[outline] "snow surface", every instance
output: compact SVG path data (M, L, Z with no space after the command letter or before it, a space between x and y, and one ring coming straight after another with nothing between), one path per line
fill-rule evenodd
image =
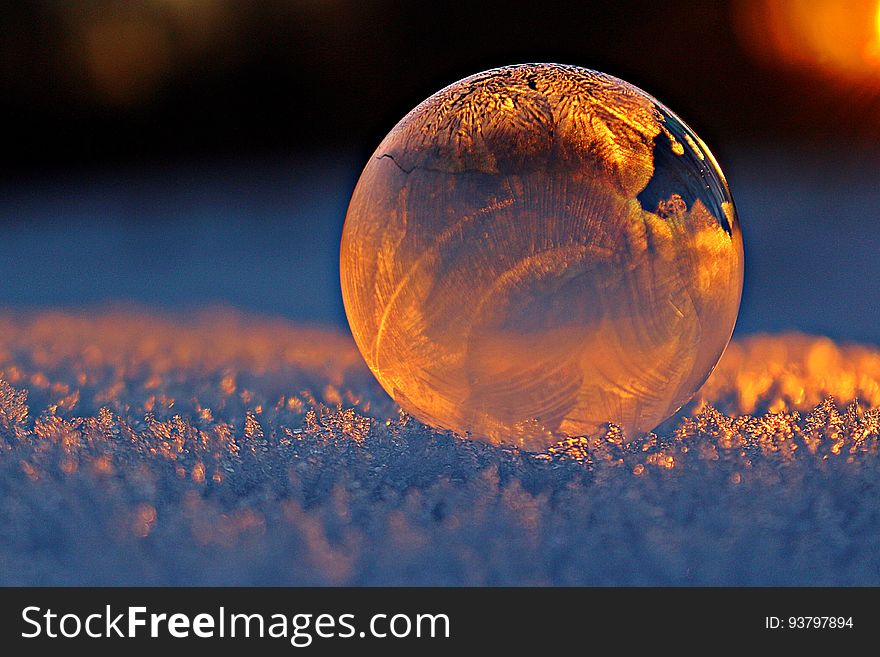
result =
M284 321L217 311L173 319L131 309L87 315L44 312L0 315L0 584L451 585L880 584L880 350L799 335L757 336L734 343L697 400L653 434L628 438L612 427L598 436L570 438L539 455L482 443L429 428L400 412L365 369L349 337L333 329L299 327Z

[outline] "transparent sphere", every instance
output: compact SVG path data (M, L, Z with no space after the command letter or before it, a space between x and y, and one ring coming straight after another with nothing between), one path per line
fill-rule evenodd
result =
M585 435L613 421L631 435L652 429L688 401L708 377L730 339L739 308L743 274L742 238L729 190L721 170L704 144L678 117L642 90L612 76L572 66L537 64L499 68L468 77L434 94L403 118L383 140L362 173L348 208L341 245L341 282L346 313L358 347L380 383L403 409L426 423L489 441L538 450L566 435Z

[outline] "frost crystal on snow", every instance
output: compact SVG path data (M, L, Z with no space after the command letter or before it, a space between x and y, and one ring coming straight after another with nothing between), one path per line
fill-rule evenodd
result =
M0 320L0 569L3 584L880 584L878 442L880 435L880 350L797 335L750 338L734 343L697 400L654 434L627 436L612 424L588 436L569 436L539 454L489 445L428 428L397 409L361 363L349 338L330 330L303 329L278 321L217 314L174 321L130 313L84 316L48 313Z

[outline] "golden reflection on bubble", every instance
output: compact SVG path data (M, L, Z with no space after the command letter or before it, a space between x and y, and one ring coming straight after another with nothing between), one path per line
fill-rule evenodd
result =
M414 109L388 134L364 169L349 206L341 246L341 281L346 311L356 343L379 382L404 409L425 422L493 442L540 449L567 435L587 434L612 421L629 435L654 428L692 397L718 361L730 337L739 307L743 268L742 240L734 208L723 174L701 140L669 110L637 88L611 76L576 67L540 64L506 67L472 76L445 88Z

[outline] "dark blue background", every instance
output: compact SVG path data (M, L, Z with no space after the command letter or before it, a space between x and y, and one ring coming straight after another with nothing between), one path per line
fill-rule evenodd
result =
M171 310L221 304L309 323L345 325L338 280L338 244L348 200L362 164L360 155L348 157L250 160L223 164L197 162L170 167L71 174L7 187L0 197L0 305L14 308L60 306L74 309L110 303L134 303ZM878 161L849 153L768 150L727 148L718 155L731 185L740 216L746 251L746 282L737 332L799 330L843 339L880 343L880 324L875 319L880 303L880 277L875 266L880 243L880 186L877 182Z

